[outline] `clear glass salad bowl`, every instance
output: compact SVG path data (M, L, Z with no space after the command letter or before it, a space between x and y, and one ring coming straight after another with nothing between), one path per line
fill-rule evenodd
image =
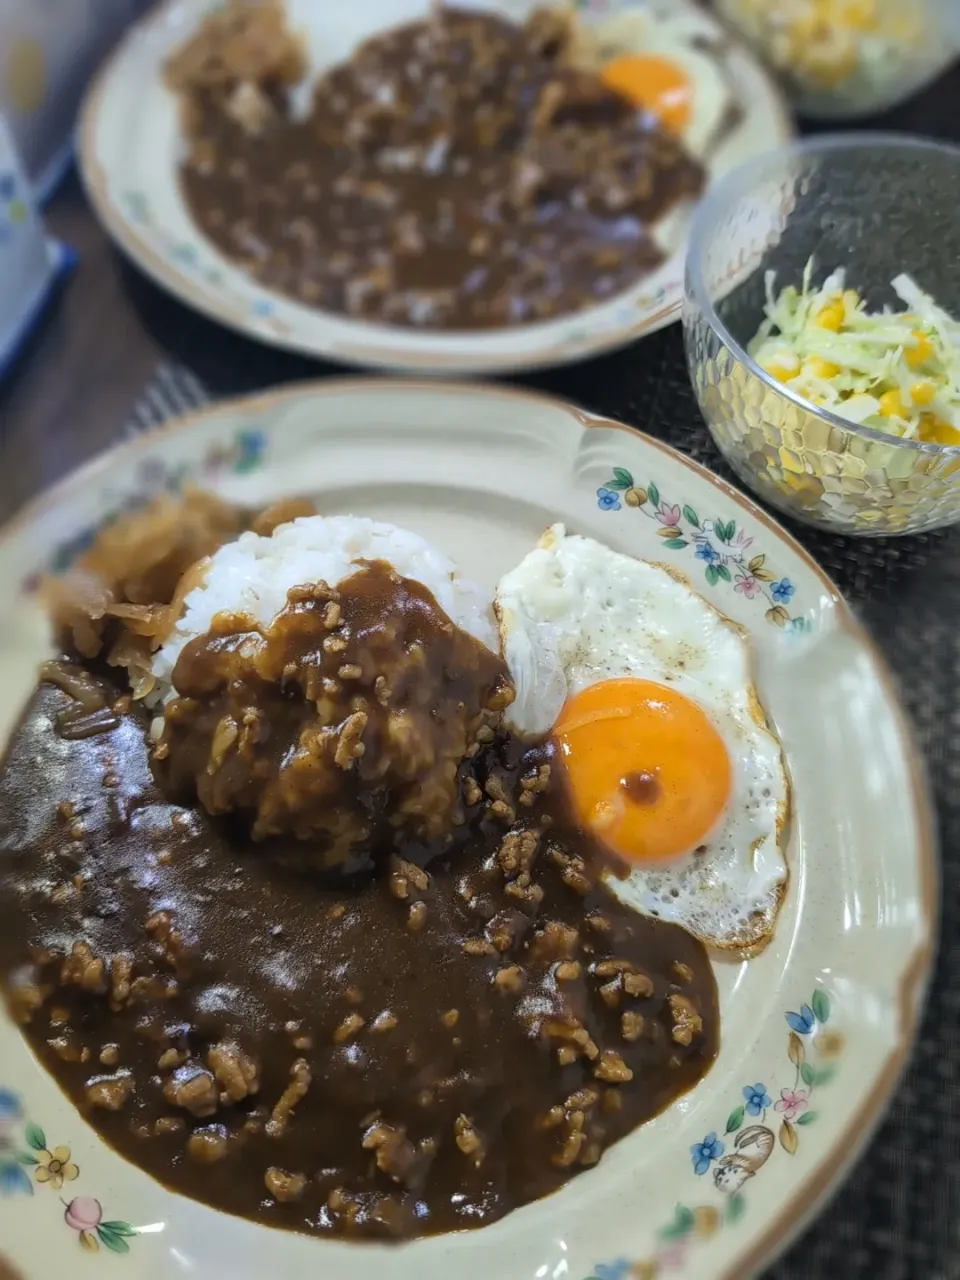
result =
M960 521L960 447L901 438L845 419L810 402L761 367L746 351L764 318L766 271L776 272L775 291L799 283L810 259L817 285L838 267L845 267L847 287L858 291L870 311L906 309L891 287L891 280L905 272L955 319L960 319L960 149L894 135L829 135L764 155L728 174L700 204L692 226L686 267L683 323L688 369L698 401L713 438L740 479L769 503L805 521L836 532L873 536L928 530Z
M956 0L716 0L719 13L741 32L773 70L794 107L806 116L850 119L888 109L909 97L942 72L960 52L960 3Z

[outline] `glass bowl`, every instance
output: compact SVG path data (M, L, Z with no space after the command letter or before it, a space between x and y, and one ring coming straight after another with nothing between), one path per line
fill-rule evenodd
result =
M960 5L957 0L718 0L717 9L729 24L740 32L774 71L793 106L806 116L851 119L888 109L915 93L944 70L960 51Z
M703 415L714 439L738 477L772 505L811 524L839 533L874 536L929 530L960 521L960 448L895 437L848 421L808 402L762 369L745 350L763 319L765 271L776 271L776 290L800 282L805 263L812 258L816 286L836 267L846 267L848 287L859 291L871 309L904 309L889 284L901 271L909 274L951 314L960 317L960 149L892 134L829 135L766 154L729 173L701 202L692 225L686 266L683 326L688 369Z

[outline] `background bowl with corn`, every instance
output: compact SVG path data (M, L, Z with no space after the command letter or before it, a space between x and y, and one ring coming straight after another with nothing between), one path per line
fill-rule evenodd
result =
M884 110L909 96L933 79L960 53L960 0L717 0L718 12L747 38L777 75L796 110L811 117L851 118Z
M926 530L960 521L960 403L943 361L960 358L960 287L960 149L895 135L861 134L820 137L762 156L726 176L703 200L694 219L687 258L683 325L690 378L711 434L739 477L770 503L814 525L840 532L874 536ZM845 352L869 350L876 343L876 374L853 376ZM943 309L930 322L929 301L919 296L917 316L910 302L922 289ZM896 339L882 333L886 310Z

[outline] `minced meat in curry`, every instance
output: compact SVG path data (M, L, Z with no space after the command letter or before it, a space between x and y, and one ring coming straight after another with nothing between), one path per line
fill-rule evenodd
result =
M153 695L148 662L184 593L172 567L194 582L189 552L205 554L247 525L266 531L304 508L287 502L256 517L192 493L178 504L166 497L116 523L49 597L55 603L67 651L42 669L41 682L11 740L0 778L0 985L31 1046L88 1119L119 1152L179 1192L258 1221L314 1232L397 1238L485 1224L599 1162L605 1149L695 1085L716 1057L720 1029L716 985L703 945L680 928L629 910L605 887L602 851L578 830L548 742L515 741L498 727L494 700L510 696L502 661L452 624L427 590L374 560L342 581L338 590L293 588L271 627L256 630L265 668L233 659L251 639L250 620L222 614L180 653L164 721L130 694L130 679ZM333 873L322 855L325 806L351 824L350 859ZM247 750L219 780L220 746L256 723ZM320 745L303 770L285 776L284 765L313 736ZM345 729L352 714L368 716L362 755Z
M176 1191L265 1223L321 1233L398 1237L484 1225L596 1164L605 1149L698 1082L716 1056L719 1031L716 985L703 946L678 927L641 916L620 904L598 880L593 850L572 827L563 796L551 786L550 752L497 740L482 749L461 777L467 819L445 848L400 845L374 875L334 884L282 869L246 838L199 807L172 805L150 774L148 718L116 688L108 692L117 712L114 727L81 737L60 737L55 722L71 701L59 687L43 684L14 735L0 784L0 972L12 1009L36 1053L109 1143Z
M523 25L486 11L439 8L428 19L375 36L318 80L306 115L291 110L291 86L303 75L303 57L277 5L238 1L211 16L168 66L168 83L180 97L189 150L180 172L183 194L198 225L223 253L265 285L309 305L369 321L431 329L482 329L551 319L607 300L630 287L663 260L652 230L667 211L703 189L704 172L675 136L591 72L568 64L574 30L568 17L539 10Z

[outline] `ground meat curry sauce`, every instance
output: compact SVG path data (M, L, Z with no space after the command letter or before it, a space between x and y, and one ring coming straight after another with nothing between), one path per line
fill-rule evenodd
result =
M491 740L502 710L514 698L507 669L500 657L448 619L424 585L398 576L385 561L370 561L335 588L316 583L291 589L286 605L267 627L242 614L217 614L212 632L188 642L177 661L172 680L180 695L167 706L153 761L168 795L196 794L207 813L244 815L256 840L292 834L299 844L266 854L307 869L361 869L392 831L442 843L462 816L457 770L468 752Z
M229 823L167 800L150 773L148 718L115 689L105 689L115 711L83 736L61 736L73 704L61 687L43 683L13 736L0 784L0 969L13 1013L37 1054L89 1120L119 1152L175 1189L226 1210L274 1225L359 1236L403 1237L488 1223L597 1163L604 1149L697 1082L717 1054L719 1028L716 988L704 948L678 927L639 916L618 903L595 879L595 853L573 829L547 751L494 738L473 757L461 778L466 817L446 846L397 846L372 874L334 882L282 868Z
M30 1045L87 1118L120 1153L178 1191L255 1220L308 1231L394 1239L485 1224L598 1163L605 1148L697 1083L719 1048L718 992L704 947L680 928L627 910L598 879L604 855L576 829L550 744L506 738L493 711L513 694L501 659L454 626L426 588L371 560L330 590L295 586L271 626L258 630L262 668L233 660L251 642L250 620L221 613L182 649L173 673L183 706L170 702L161 732L128 683L156 697L149 653L168 631L201 556L249 526L265 533L310 506L288 501L255 516L196 492L121 517L46 596L67 652L43 667L41 682L10 740L0 779L0 985ZM321 739L301 796L287 780L284 802L298 817L258 832L264 798L305 736ZM336 869L309 855L322 829L322 797L365 825ZM225 722L261 729L222 792L219 817L209 805ZM404 735L390 732L395 712L412 729L425 786L413 831L405 821ZM349 720L362 712L373 729L359 754Z
M482 11L440 8L428 19L373 37L317 82L307 114L292 114L289 90L304 72L301 53L277 6L236 3L214 14L168 65L168 83L180 97L188 151L180 171L183 194L195 222L226 256L267 286L309 305L369 321L431 329L473 330L546 320L605 301L634 284L663 260L651 230L669 209L701 192L705 172L675 137L592 73L568 64L574 30L568 17L542 9L521 25Z

